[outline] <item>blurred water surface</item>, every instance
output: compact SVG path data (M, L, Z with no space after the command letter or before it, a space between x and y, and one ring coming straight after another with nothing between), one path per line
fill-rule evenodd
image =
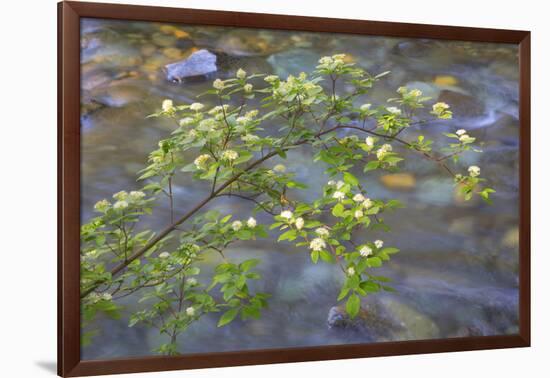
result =
M258 321L236 322L218 330L215 316L203 318L179 338L180 350L186 353L289 347L517 333L518 329L518 73L517 48L512 45L373 37L340 34L275 31L86 19L81 22L82 106L82 220L89 220L93 203L120 190L137 189L136 172L145 166L147 154L176 126L165 120L144 118L158 109L163 99L171 98L178 103L189 102L210 87L212 78L177 85L166 80L161 67L184 58L200 47L227 53L250 72L275 73L284 76L314 69L319 56L346 53L372 74L390 70L391 74L379 82L369 102L378 103L393 95L397 87L405 84L422 90L427 95L451 104L455 115L452 121L434 122L422 126L422 133L442 144L441 133L462 128L485 142L483 154L468 153L461 164L478 164L496 191L493 207L478 202L464 203L454 197L452 183L436 165L412 155L402 169L408 176L381 179L375 175L362 179L370 195L376 198L398 198L408 206L385 218L392 227L392 233L368 235L370 239L380 238L403 251L379 271L393 279L397 293L382 293L364 301L366 319L347 327L328 327L326 318L339 319L336 300L342 275L332 266L311 263L306 252L272 240L235 244L227 254L236 260L257 257L263 261L259 268L265 277L256 287L271 293L270 307ZM99 319L101 332L92 345L82 348L83 359L93 359L148 355L162 341L156 331L138 327L128 328L126 320ZM304 199L318 194L326 179L321 165L302 164L311 160L311 150L294 150L285 164L312 188L300 194ZM205 195L205 187L182 176L176 183L176 208L182 213ZM250 216L249 204L220 198L213 206L242 218ZM145 220L143 226L158 229L167 224L167 204L159 203L154 216ZM212 255L202 267L206 278L217 259ZM126 298L129 311L136 308L136 297ZM420 130L412 128L408 133L414 137ZM207 96L200 100L208 105Z

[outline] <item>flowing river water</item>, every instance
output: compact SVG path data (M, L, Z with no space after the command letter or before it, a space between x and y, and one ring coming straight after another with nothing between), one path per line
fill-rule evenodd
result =
M371 234L402 251L379 271L392 279L396 293L381 293L364 300L362 317L352 323L343 318L336 301L342 277L333 265L311 263L307 252L273 240L251 241L234 245L226 254L233 259L260 258L263 278L255 287L272 294L269 308L259 320L233 322L228 327L216 328L217 316L203 318L178 339L182 353L193 353L454 337L509 334L518 332L518 62L516 46L454 41L419 40L321 33L241 29L84 19L81 26L82 221L92 218L93 203L120 190L140 189L135 173L145 166L148 153L175 128L171 122L145 117L158 110L163 99L171 98L177 103L194 102L195 96L210 88L213 78L177 84L167 81L162 66L185 58L193 51L203 48L227 53L250 72L275 73L283 76L313 70L319 57L344 52L372 74L388 71L392 72L377 84L369 101L377 104L394 95L397 87L404 85L420 89L427 95L450 104L454 113L453 120L422 125L422 133L440 145L447 143L441 133L463 128L484 143L483 153L468 153L462 162L463 168L476 163L497 192L492 206L476 201L465 203L455 196L452 181L434 164L409 153L401 175L374 174L361 178L372 198L397 198L408 206L385 217L393 232ZM127 319L113 320L100 318L98 324L101 331L92 344L81 349L84 360L149 355L163 340L154 329L127 326ZM299 194L305 199L319 194L321 185L327 182L322 165L310 163L312 152L306 148L293 151L284 164L311 188ZM183 175L175 182L176 211L183 213L204 196L207 188ZM252 210L249 204L232 199L219 199L212 207L246 220ZM145 220L143 226L158 230L168 223L168 203L159 202L154 216ZM218 261L214 254L203 262L204 278ZM137 307L137 297L130 296L123 302L129 312ZM410 136L418 135L419 128L410 129ZM258 221L268 223L270 218L258 216ZM200 100L208 106L208 97Z

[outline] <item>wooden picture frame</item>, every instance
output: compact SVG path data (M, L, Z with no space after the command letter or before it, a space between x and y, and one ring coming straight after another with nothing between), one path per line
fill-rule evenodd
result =
M58 375L63 376L76 376L202 368L351 358L519 347L530 346L530 32L519 31L337 19L156 7L76 2L60 2L58 6ZM519 333L514 335L474 337L352 345L343 345L198 354L169 357L128 358L112 360L80 360L79 240L80 214L80 28L79 22L82 17L224 26L358 34L366 35L516 44L519 48L520 90L519 114L520 122L520 187L519 191L520 231L519 245L520 255L519 282Z

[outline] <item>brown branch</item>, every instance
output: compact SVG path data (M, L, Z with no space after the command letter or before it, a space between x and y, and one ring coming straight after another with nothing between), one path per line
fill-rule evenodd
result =
M446 159L441 159L417 148L417 147L406 141L396 136L383 134L375 132L371 130L362 128L357 126L347 125L338 125L337 128L346 129L351 129L358 130L365 133L382 138L389 140L392 140L405 146L413 150L422 154L427 159L435 162L451 175L453 178L455 175L449 167L443 162Z
M427 158L439 164L445 169L454 177L453 173L446 165L427 153L419 150L409 143L399 138L377 133L357 126L345 125L337 125L329 129L320 131L311 138L300 140L290 145L281 147L277 150L272 151L261 157L233 176L202 200L190 210L176 221L166 227L158 234L142 247L122 262L115 266L111 271L111 278L117 275L121 272L131 263L142 256L149 250L173 231L181 224L185 222L200 210L213 199L217 197L227 188L237 181L242 175L263 163L267 160L277 155L281 150L286 151L292 147L300 146L331 132L341 129L353 129L386 139L393 140L410 148L422 153ZM81 293L80 297L84 298L96 289L103 282L96 282Z
M267 208L264 204L252 197L250 197L243 195L235 193L223 193L218 196L220 196L235 197L250 201L254 203L262 209L262 210L271 215L275 215L275 213L271 210Z

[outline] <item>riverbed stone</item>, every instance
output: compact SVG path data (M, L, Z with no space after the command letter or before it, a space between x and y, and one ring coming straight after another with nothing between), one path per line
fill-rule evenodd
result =
M277 52L285 50L292 42L290 34L275 34L267 32L254 30L246 30L240 29L223 34L216 43L216 49L223 51L231 55L240 56L267 56Z
M273 67L276 74L285 79L289 74L297 75L301 72L306 72L314 70L318 63L319 55L311 50L301 49L294 49L271 55L267 60Z
M397 173L393 174L389 174L381 176L380 179L381 183L387 188L393 190L404 191L408 191L414 189L416 185L416 180L415 176L409 173Z
M393 48L392 51L395 54L410 58L419 58L430 54L433 49L433 41L428 40L424 39L412 39L398 42Z
M158 46L163 47L170 47L174 45L177 41L177 37L174 36L161 33L156 33L152 35L152 42Z
M449 104L451 109L455 115L466 116L480 116L484 114L484 105L477 99L469 95L449 90L443 90L440 94L437 100Z
M456 77L449 75L438 75L434 78L434 82L436 85L443 86L454 86L458 84L458 80Z
M363 300L360 312L354 319L351 319L345 310L345 306L336 306L331 308L328 313L327 324L330 329L337 331L348 331L363 333L372 341L383 341L417 339L427 339L439 337L439 329L435 322L424 314L406 304L401 302L395 298L387 297L382 299L374 295Z
M205 49L202 49L191 54L190 56L183 60L169 64L164 67L165 69L167 80L172 81L180 81L184 79L212 74L218 70L217 62L218 60L217 56L211 52Z

